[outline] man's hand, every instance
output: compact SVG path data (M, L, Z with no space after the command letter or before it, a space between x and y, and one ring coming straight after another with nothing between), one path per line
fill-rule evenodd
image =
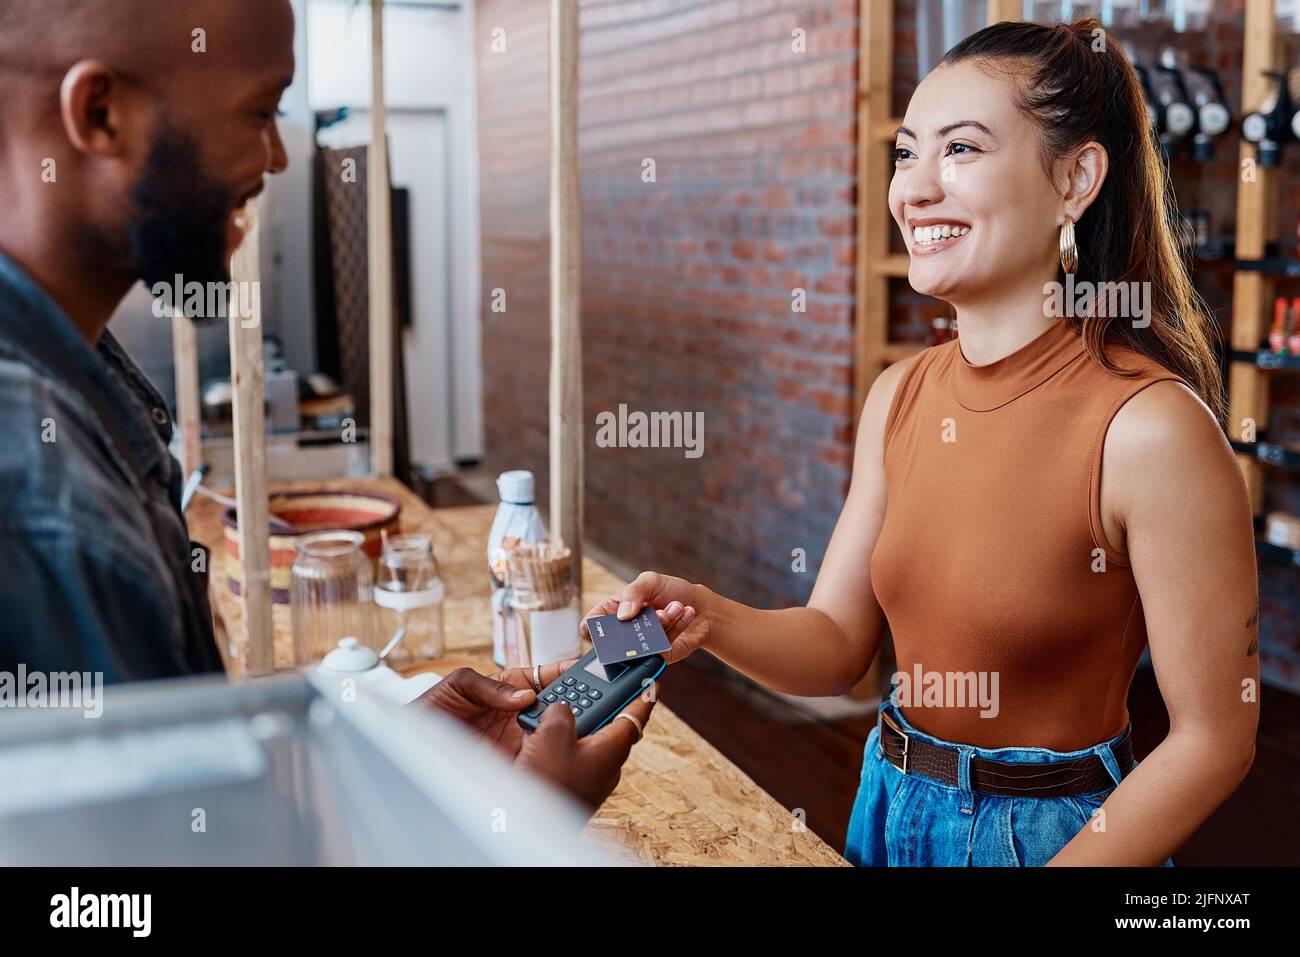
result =
M574 718L568 708L561 705L546 708L535 732L525 737L515 765L547 778L591 810L595 810L617 786L623 765L641 735L631 721L616 717L594 734L577 740ZM643 727L647 724L657 696L657 685L651 681L634 701L621 711L638 719Z
M482 739L495 745L513 759L518 755L525 733L516 721L517 715L533 705L536 699L532 686L532 667L511 669L489 676L484 676L469 668L457 668L412 703L437 709L458 719ZM560 674L575 663L575 659L540 666L542 688L557 680Z

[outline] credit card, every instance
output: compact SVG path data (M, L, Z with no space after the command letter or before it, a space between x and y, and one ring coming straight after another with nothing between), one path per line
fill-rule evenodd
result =
M598 616L588 620L588 628L598 659L602 665L612 665L616 663L630 661L650 655L666 653L671 645L655 610L647 605L631 620L621 620L615 615Z

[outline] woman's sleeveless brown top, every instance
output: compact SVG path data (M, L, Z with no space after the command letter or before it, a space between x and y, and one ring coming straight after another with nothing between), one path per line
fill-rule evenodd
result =
M1127 692L1147 640L1142 606L1129 564L1104 538L1099 507L1103 443L1111 419L1127 400L1156 381L1181 379L1138 353L1116 346L1107 350L1121 368L1138 372L1134 379L1113 375L1086 354L1080 336L1064 318L1021 349L990 365L971 366L956 340L922 351L899 384L884 426L884 459L887 501L884 523L870 562L872 585L891 627L900 678L898 698L904 715L918 728L945 740L990 748L1016 746L1076 750L1113 738L1128 725Z

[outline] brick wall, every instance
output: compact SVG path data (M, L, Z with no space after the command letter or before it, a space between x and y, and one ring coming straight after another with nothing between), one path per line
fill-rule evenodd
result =
M646 0L630 3L583 3L581 121L587 526L589 538L634 564L690 577L760 605L806 600L846 489L850 462L857 4L852 0L751 0L744 2ZM478 5L480 50L488 50L494 28L506 29L506 52L481 54L480 102L483 198L486 403L489 466L546 469L545 4L489 0ZM703 413L704 455L687 459L682 449L597 448L595 416L622 403L631 410ZM507 289L507 313L490 312L492 289ZM807 572L792 571L792 550L807 550ZM792 312L792 289L806 289L806 312ZM795 29L805 30L806 53L793 50ZM654 160L655 182L644 182L646 159Z
M547 81L547 4L536 0L495 0L477 3L479 128L483 322L482 329L486 463L495 469L530 468L537 473L540 499L546 499L548 446L549 267ZM493 34L504 30L505 52L492 53Z

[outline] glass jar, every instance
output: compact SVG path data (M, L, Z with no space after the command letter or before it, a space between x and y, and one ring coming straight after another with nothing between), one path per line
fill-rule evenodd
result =
M546 543L518 546L508 557L508 583L504 634L506 667L526 667L580 657L581 651L579 595L572 579L571 550Z
M374 593L379 638L385 646L396 638L396 642L385 658L386 664L399 665L436 659L445 656L444 603L445 590L441 580L429 536L409 535L387 539L381 558Z
M379 651L373 619L373 579L370 562L362 550L364 537L360 532L326 531L305 536L298 545L298 555L291 569L290 594L296 661L299 666L317 662L336 647L343 638L354 637L362 645Z

